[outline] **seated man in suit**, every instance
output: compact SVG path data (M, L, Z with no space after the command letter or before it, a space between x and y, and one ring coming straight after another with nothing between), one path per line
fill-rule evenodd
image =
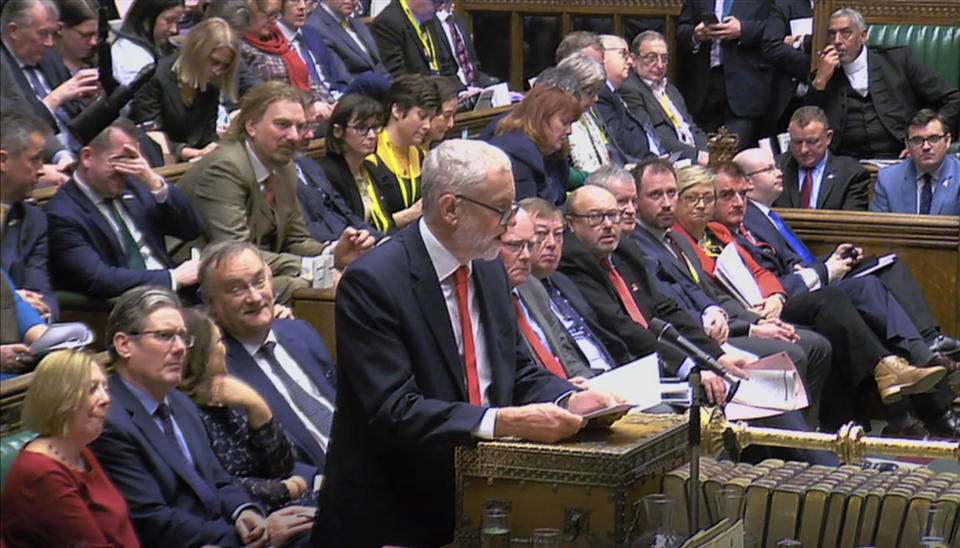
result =
M446 55L447 50L437 43L428 27L429 20L434 18L439 3L434 0L391 0L390 4L378 14L371 25L371 29L382 57L383 64L394 78L407 74L456 76L457 66L453 59Z
M46 138L51 132L41 119L28 112L4 112L0 117L0 181L0 234L2 238L2 267L9 275L21 298L32 305L41 315L52 320L58 316L58 309L49 278L48 265L47 218L39 207L25 202L36 184L43 160L43 154Z
M793 294L804 291L811 291L828 284L835 284L846 291L863 283L865 278L845 278L859 260L842 256L853 244L840 244L834 253L822 260L815 257L792 231L770 208L784 187L781 174L769 151L758 149L748 149L738 154L734 160L743 170L751 188L742 223L746 230L737 233L760 264L786 280L784 286ZM960 341L941 333L919 285L902 261L897 261L866 278L878 278L908 315L911 322L933 352L952 354L960 352ZM924 354L918 354L919 363L926 363L930 358ZM764 245L757 245L747 241L746 233ZM731 173L721 170L717 177L729 177ZM869 307L869 302L856 304Z
M788 127L790 138L790 151L779 158L779 166L783 176L783 191L772 205L780 207L823 209L866 210L868 205L867 188L870 178L869 172L854 158L839 156L828 151L834 135L825 114L819 107L805 106L797 109L791 117Z
M328 47L343 62L348 73L354 78L369 71L388 79L391 78L390 72L384 66L375 40L366 24L358 18L352 16L356 5L356 0L321 0L318 7L311 13L307 20L307 25L317 29L323 37Z
M591 377L595 374L577 347L568 331L550 309L549 298L539 280L530 276L532 263L538 252L539 243L535 238L534 224L530 215L522 209L516 213L514 222L500 238L500 256L506 268L519 330L522 335L529 354L540 366L564 379Z
M129 290L117 302L108 319L107 338L114 373L110 380L111 405L101 436L90 446L98 460L126 501L132 523L144 546L261 545L267 542L267 524L260 510L224 470L211 448L195 403L175 388L180 381L186 353L194 339L186 330L179 300L168 289L146 286Z
M589 56L599 62L603 63L605 56L603 43L598 34L592 32L591 31L573 31L565 36L555 50L555 62L558 64L564 59L574 53L580 52Z
M49 225L50 267L56 288L77 292L100 300L114 297L131 288L143 285L157 285L176 289L195 285L197 281L197 261L189 260L177 265L166 249L165 237L171 236L187 242L199 237L203 230L203 221L182 191L152 170L140 152L138 142L139 130L128 120L121 118L116 120L81 150L79 163L71 181L61 187L46 207Z
M635 163L642 160L649 155L658 155L662 154L652 126L645 111L634 109L628 109L623 99L617 92L628 78L632 64L632 59L625 40L621 37L612 35L602 35L601 39L604 46L603 64L607 80L606 85L602 86L594 108L603 123L610 138L615 140L626 156L625 163Z
M293 158L307 125L303 105L307 100L302 92L280 82L266 82L253 89L243 98L240 110L218 148L193 165L178 183L204 218L206 241L229 239L252 242L262 250L273 274L274 291L280 303L289 303L296 289L308 287L309 282L301 277L301 264L316 255L332 254L335 268L342 269L375 243L369 234L353 230L333 244L322 243L312 238L307 230L297 197L297 174Z
M456 76L463 85L470 87L485 87L497 82L492 77L481 70L471 34L463 18L455 13L454 0L446 0L437 11L435 16L428 25L428 29L432 34L432 38L436 47L444 50L444 55L450 59L456 66Z
M499 150L481 141L446 140L428 154L423 170L423 217L359 259L345 272L338 289L336 317L338 344L337 409L313 541L323 546L439 546L453 541L455 496L453 446L507 436L547 442L567 438L585 425L581 413L613 404L621 398L598 390L577 391L573 385L535 364L523 350L515 322L501 321L513 315L506 272L496 259L501 237L516 211L510 160Z
M204 301L210 308L223 333L223 342L227 349L226 362L230 372L249 384L263 397L297 449L297 462L293 471L315 489L315 478L322 474L335 401L336 384L332 360L316 331L303 320L275 319L273 294L269 269L257 248L250 243L228 240L213 244L204 250L200 273Z
M631 43L631 51L634 57L634 66L629 76L618 92L631 111L644 110L649 117L656 136L665 152L678 152L680 156L705 166L709 160L705 133L697 126L687 108L684 100L676 86L666 80L669 55L666 39L660 33L650 30L638 34Z
M910 157L897 164L880 169L874 189L873 211L899 213L941 215L960 215L960 159L946 153L952 141L944 116L928 109L922 109L910 120L905 141Z
M341 60L330 52L321 33L312 27L305 26L308 14L306 3L302 0L282 0L280 17L277 22L277 27L290 45L299 56L306 66L311 79L321 84L335 103L352 79ZM319 119L326 120L332 111L332 106L328 106L329 111L322 113Z
M832 148L839 154L861 158L896 158L902 155L909 120L921 107L938 110L946 122L946 131L956 134L960 116L960 90L922 64L914 60L908 47L875 47L866 45L868 30L862 14L851 8L843 8L830 15L827 44L819 58L819 64L812 77L811 86L804 103L822 107L835 131Z

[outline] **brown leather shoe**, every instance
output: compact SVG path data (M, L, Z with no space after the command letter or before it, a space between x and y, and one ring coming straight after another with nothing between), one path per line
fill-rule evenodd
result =
M887 404L899 401L903 395L918 394L930 391L946 375L946 370L940 366L921 368L912 366L905 359L891 355L883 358L879 361L874 370L875 379L883 403Z
M941 354L935 354L923 367L942 367L946 370L946 374L949 384L954 385L960 383L960 363L957 362Z

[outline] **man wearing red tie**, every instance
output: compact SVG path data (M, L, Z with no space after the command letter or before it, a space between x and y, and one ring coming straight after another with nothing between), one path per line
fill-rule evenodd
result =
M654 333L646 328L650 319L656 317L672 323L681 334L720 362L736 375L746 376L741 368L745 365L745 358L727 355L676 303L662 295L656 286L657 282L647 275L644 263L647 259L636 244L628 239L621 240L620 212L615 197L608 191L597 186L587 185L576 190L568 198L566 213L567 230L565 234L560 270L575 282L596 312L601 324L622 339L635 356L644 356L657 351L660 356L663 375L685 377L693 365L681 355L658 342ZM708 399L712 402L722 401L728 387L723 380L709 372L702 372L702 380Z
M333 428L313 538L315 545L360 547L389 545L434 546L453 542L455 496L453 446L506 436L549 442L569 437L586 424L580 414L619 402L612 393L579 389L530 360L515 322L502 321L515 316L503 263L496 260L504 230L512 223L517 208L509 159L500 150L480 141L453 140L443 143L429 153L422 170L423 217L353 263L339 283L336 306L338 395Z

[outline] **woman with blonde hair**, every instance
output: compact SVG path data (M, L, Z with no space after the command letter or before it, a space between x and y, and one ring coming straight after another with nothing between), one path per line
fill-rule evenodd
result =
M163 131L170 141L173 154L178 161L185 161L208 154L216 147L218 110L221 91L231 102L236 100L235 75L239 58L239 37L227 22L218 18L210 18L193 27L179 50L159 61L155 75L136 96L131 105L131 117L136 123L155 122L158 130Z
M26 395L22 415L25 426L39 436L26 444L10 468L2 494L3 519L0 528L3 544L10 547L47 546L140 547L139 542L129 517L126 502L111 482L87 445L100 436L110 405L106 376L90 354L67 349L49 354L39 363Z

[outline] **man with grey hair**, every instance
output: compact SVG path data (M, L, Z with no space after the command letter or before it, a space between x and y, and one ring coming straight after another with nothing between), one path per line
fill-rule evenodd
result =
M576 433L586 423L580 414L620 401L613 394L591 390L579 391L566 381L537 366L523 350L516 323L501 321L514 316L506 273L497 256L502 236L517 209L509 158L501 151L481 141L449 140L431 151L424 162L422 179L423 217L353 263L340 282L336 307L338 347L338 400L324 482L313 541L324 546L443 545L453 541L455 496L453 446L508 436L540 441L557 441Z
M854 9L844 8L833 13L829 20L828 45L819 54L818 66L812 77L811 86L804 103L821 107L825 112L835 133L831 147L837 154L862 158L896 158L903 155L909 119L921 108L937 109L948 124L947 131L955 135L960 121L960 90L913 58L909 48L900 46L890 47L867 46L868 29L862 15Z
M555 50L555 61L558 65L566 58L575 53L582 53L602 63L604 59L604 46L598 35L592 32L580 30L571 32L565 36Z
M596 110L607 129L610 136L627 155L626 162L635 163L642 160L649 155L661 155L662 151L654 134L647 112L628 109L623 99L617 92L628 78L633 62L626 42L622 37L614 35L602 35L601 39L604 46L604 68L607 82L601 88L596 105Z
M580 102L582 110L582 116L572 124L568 140L570 147L570 157L574 168L582 172L589 173L608 163L624 165L626 156L614 139L611 139L604 124L594 107L600 92L606 81L606 77L603 64L585 53L575 52L565 57L555 68L576 78L580 87Z

